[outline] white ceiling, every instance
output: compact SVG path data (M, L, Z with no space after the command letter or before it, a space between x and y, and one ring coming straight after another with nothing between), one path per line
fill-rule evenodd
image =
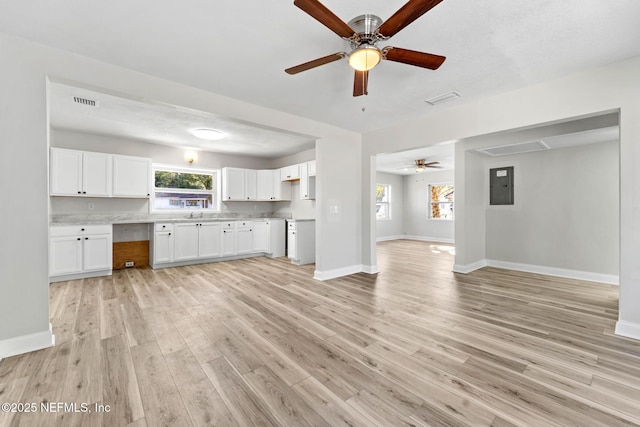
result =
M263 106L358 131L373 130L414 115L424 115L446 106L469 101L640 54L639 0L537 0L446 0L391 39L389 45L444 55L448 58L439 70L434 71L385 61L371 72L368 97L352 98L353 73L344 60L293 76L283 73L285 68L328 54L345 50L345 42L293 5L292 1L184 0L179 2L154 0L68 1L35 0L23 1L0 0L0 31L132 69ZM323 0L324 4L345 21L364 13L372 13L386 19L403 4L405 0ZM460 92L463 98L438 106L429 106L424 100L453 90Z
M191 109L154 102L133 99L67 85L59 82L52 82L49 88L50 124L55 129L64 129L145 141L158 144L171 145L186 148L232 154L249 154L254 157L277 158L313 148L315 144L315 137L255 125ZM216 141L206 141L195 137L191 132L194 128L214 128L226 134L223 139ZM90 106L74 102L74 96L95 101L97 106Z

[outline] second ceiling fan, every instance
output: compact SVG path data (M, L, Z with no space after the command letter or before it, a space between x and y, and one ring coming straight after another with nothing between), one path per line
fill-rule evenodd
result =
M369 70L376 66L382 60L386 60L403 63L434 70L440 67L446 58L442 56L389 46L381 48L377 46L379 42L389 39L411 23L441 2L443 0L410 0L386 21L382 22L381 18L374 15L361 15L353 19L347 24L317 0L295 0L294 4L312 17L317 20L349 43L351 49L349 53L339 52L292 67L284 71L289 74L295 74L348 57L349 64L355 71L353 97L367 94Z

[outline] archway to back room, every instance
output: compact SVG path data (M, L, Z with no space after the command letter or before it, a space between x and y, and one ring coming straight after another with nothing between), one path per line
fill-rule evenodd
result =
M449 142L426 147L393 153L380 154L376 156L375 203L375 225L377 246L381 252L392 245L391 241L396 242L395 251L406 250L411 252L424 251L424 256L439 264L440 268L451 269L453 265L454 246L455 196L454 144ZM385 261L378 257L378 268L384 270Z

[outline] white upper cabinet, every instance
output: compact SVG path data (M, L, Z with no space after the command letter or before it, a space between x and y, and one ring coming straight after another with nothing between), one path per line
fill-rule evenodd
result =
M50 169L50 195L105 197L111 196L111 181L112 171L111 156L107 154L55 148L51 148Z
M261 201L271 201L275 200L274 182L274 178L275 172L278 172L277 180L279 185L280 181L279 171L269 170L256 170L256 175L257 195L256 200Z
M151 160L147 158L134 157L56 148L51 148L50 167L50 194L56 196L116 197L136 197L145 198L150 196Z
M244 195L244 199L249 201L253 201L257 200L257 170L245 169L244 172L245 173L244 182L245 186L244 187L245 190Z
M222 201L241 201L245 200L245 170L238 168L222 168Z
M133 157L129 156L113 155L113 196L119 197L145 198L150 196L151 174L151 160L147 158Z
M304 163L299 166L300 172L300 199L308 200L315 199L315 176L309 176L309 168L308 163Z
M296 180L300 178L299 169L299 165L292 165L290 166L284 167L280 169L281 179L283 181L287 181Z
M112 194L112 156L107 154L90 152L83 152L83 187L82 196L102 197L109 196Z

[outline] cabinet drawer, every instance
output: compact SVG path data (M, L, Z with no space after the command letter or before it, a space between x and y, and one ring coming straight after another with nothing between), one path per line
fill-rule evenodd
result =
M248 228L252 228L253 226L253 222L251 221L236 221L236 228L241 229Z
M91 234L91 235L102 234L112 234L112 225L76 225L72 226L50 226L50 237L56 237L69 236Z
M155 226L155 231L173 231L174 226L173 223L156 223Z

